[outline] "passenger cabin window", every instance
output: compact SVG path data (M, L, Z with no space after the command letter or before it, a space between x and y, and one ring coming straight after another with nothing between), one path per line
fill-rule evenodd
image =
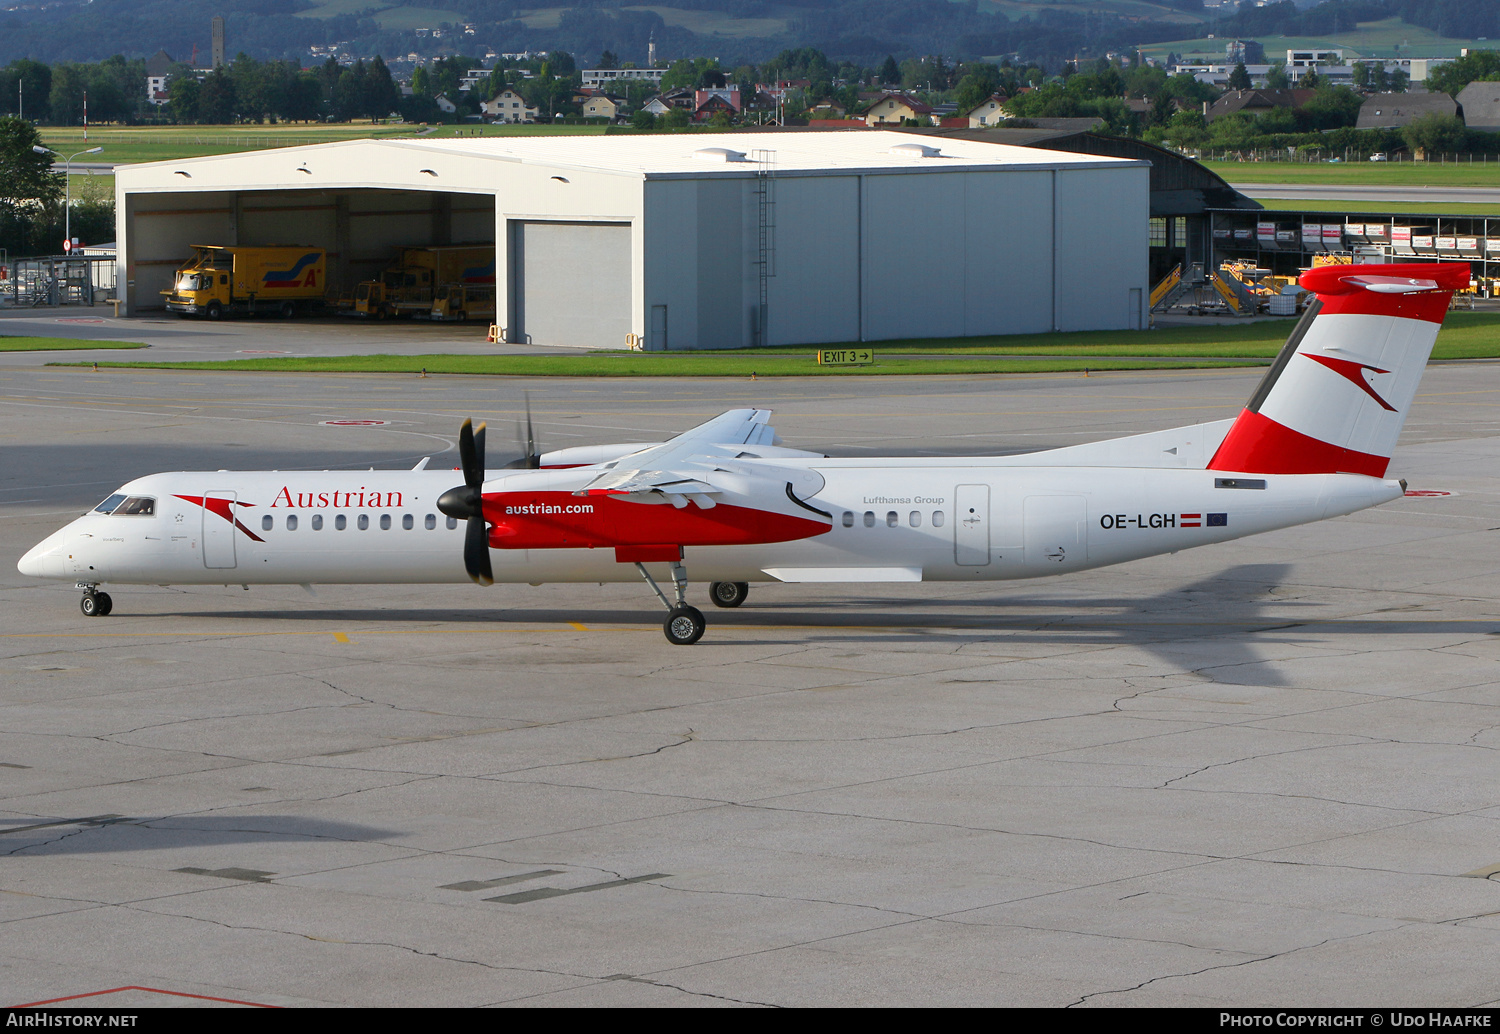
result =
M102 502L95 508L95 512L103 514L109 514L125 500L126 496L118 493L112 495Z
M436 527L436 515L428 513L424 519L424 527L428 530L434 530Z
M347 525L347 519L345 515L340 514L335 517L335 530L341 531L346 529Z
M934 511L932 517L932 526L936 528L944 526L944 512L939 510L940 511Z
M262 517L262 530L267 531L272 530L274 523L274 519L272 515L267 514Z
M458 523L456 518L449 516L446 520L446 526L448 530L453 530L457 528Z
M920 511L915 510L910 512L909 517L909 523L912 528L918 528L922 526L922 516Z
M367 514L360 514L357 520L358 530L367 530L369 526L369 518Z
M844 511L842 515L842 523L843 527L848 528L854 527L855 521L855 514L851 511Z
M317 531L322 530L324 522L323 516L320 514L314 514L311 522L312 530Z
M873 528L876 523L876 514L872 511L866 511L863 516L863 525L868 528Z
M288 531L293 531L297 529L299 521L297 515L288 515L285 522L285 526Z
M899 514L895 511L889 511L886 516L886 523L887 527L898 527L900 522Z
M147 497L130 497L113 510L113 516L150 516L154 515L155 498Z
M381 530L390 530L392 525L391 516L388 514L381 514L379 524Z
M414 519L412 514L405 514L402 518L402 526L404 530L412 530L414 526Z

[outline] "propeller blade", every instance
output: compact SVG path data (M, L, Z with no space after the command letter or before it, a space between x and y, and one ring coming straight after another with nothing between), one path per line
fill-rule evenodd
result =
M488 535L486 523L482 515L477 515L469 519L466 529L464 548L464 560L466 571L475 583L484 586L493 584L493 573L489 554Z
M476 430L469 419L465 419L461 427L458 442L462 469L466 484L470 486L482 485L485 473L484 460L484 445L486 424L481 423Z
M524 444L524 456L526 461L525 466L530 469L540 469L540 454L537 450L528 392L523 393L526 417L526 432Z

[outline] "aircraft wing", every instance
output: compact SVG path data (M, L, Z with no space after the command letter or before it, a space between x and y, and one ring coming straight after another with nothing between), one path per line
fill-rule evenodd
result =
M818 456L814 453L777 447L769 410L744 409L729 411L658 445L649 446L624 456L573 494L578 495L607 494L638 502L669 502L680 509L691 500L706 510L717 504L713 497L732 490L770 491L781 495L791 483L806 496L822 489L822 477L812 472L761 465L751 466L737 461L748 459Z

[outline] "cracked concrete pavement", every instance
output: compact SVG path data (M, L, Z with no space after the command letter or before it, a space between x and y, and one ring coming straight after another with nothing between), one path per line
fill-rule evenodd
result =
M23 579L13 558L126 478L161 469L408 466L423 454L447 465L460 418L488 418L497 453L526 387L546 446L659 438L733 405L771 406L786 442L848 455L978 453L1060 445L1232 415L1254 387L1256 371L906 380L520 382L490 379L89 372L42 367L39 357L0 370L0 944L0 983L8 1005L128 986L140 988L80 1005L216 1004L162 993L280 1005L1488 1005L1499 1001L1500 885L1484 872L1500 865L1500 580L1500 365L1445 364L1431 368L1391 472L1447 496L1413 497L1346 519L1065 578L1015 584L755 587L744 609L711 612L708 636L692 649L665 644L656 603L638 586L259 588L116 587L113 616L84 620L73 588ZM390 419L386 427L320 427L336 417Z

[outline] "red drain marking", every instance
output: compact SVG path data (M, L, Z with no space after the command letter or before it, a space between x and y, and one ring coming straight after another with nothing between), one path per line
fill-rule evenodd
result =
M101 318L57 318L53 321L59 323L82 324L101 324L107 322Z
M337 419L333 420L320 421L320 425L341 427L346 426L381 426L388 425L391 421L370 419Z
M1405 496L1410 497L1439 497L1450 496L1454 493L1442 490L1409 490L1405 492Z
M38 1007L73 1000L117 993L127 991L138 991L180 997L228 1003L260 1008L282 1008L278 1006L239 1000L159 989L135 985L128 985L111 989L61 997L53 999L21 1004L9 1007L15 1009Z

